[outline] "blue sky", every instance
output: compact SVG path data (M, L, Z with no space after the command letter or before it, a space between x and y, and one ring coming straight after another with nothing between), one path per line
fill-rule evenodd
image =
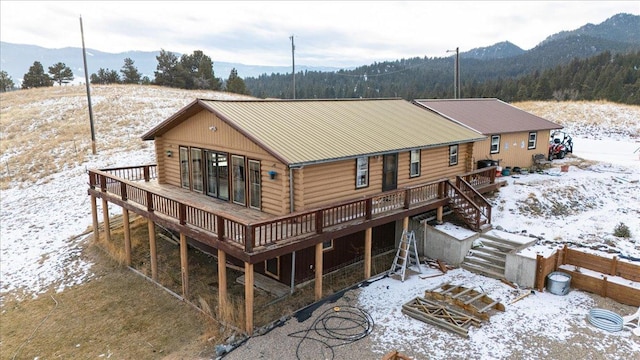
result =
M287 65L291 63L291 43L290 36L294 35L296 64L312 66L329 66L344 67L419 56L438 57L452 56L445 51L459 47L461 52L507 40L528 51L550 35L566 30L573 30L588 23L598 24L618 13L640 14L640 1L333 1L74 1L24 1L2 0L0 4L0 40L11 43L30 44L49 48L82 47L79 20L82 15L86 47L112 53L134 50L155 51L162 49L179 53L189 53L201 49L215 61L260 65Z

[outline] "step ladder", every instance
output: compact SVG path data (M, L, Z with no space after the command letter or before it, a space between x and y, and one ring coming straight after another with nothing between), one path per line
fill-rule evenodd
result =
M414 231L403 230L397 252L392 265L389 271L389 275L399 275L403 283L404 281L407 267L412 265L416 266L419 273L422 273L419 261Z

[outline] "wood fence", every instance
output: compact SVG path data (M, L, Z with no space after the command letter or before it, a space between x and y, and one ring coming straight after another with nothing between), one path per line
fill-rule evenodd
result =
M537 255L535 287L539 291L543 291L547 275L559 269L571 276L571 287L601 295L621 303L633 306L640 306L640 288L609 280L608 277L619 277L634 282L640 282L640 265L633 264L625 261L619 261L618 257L609 258L587 253L579 250L568 248L566 244L563 249L557 251L547 259L541 255ZM584 269L601 274L596 276L581 272L580 269ZM561 268L562 265L570 265L576 267L570 270L565 266Z

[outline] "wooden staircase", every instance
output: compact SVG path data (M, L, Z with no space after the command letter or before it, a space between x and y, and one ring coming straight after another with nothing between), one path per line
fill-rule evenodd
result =
M491 221L491 204L477 191L466 181L462 177L457 177L455 185L449 181L447 183L447 194L450 200L450 206L455 213L461 218L470 229L479 232L486 232L492 228Z
M522 243L514 242L486 234L480 234L479 240L483 245L471 249L465 257L461 265L461 267L472 272L498 279L505 279L506 254L522 246Z

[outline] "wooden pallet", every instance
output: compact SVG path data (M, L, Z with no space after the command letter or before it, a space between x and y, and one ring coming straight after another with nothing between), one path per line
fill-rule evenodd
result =
M470 326L480 327L483 320L468 314L452 309L444 304L432 301L424 298L417 297L402 306L402 313L403 313L415 319L441 327L464 337L468 337L468 330Z
M452 285L446 282L433 289L425 291L425 298L435 300L442 301L460 308L474 316L484 320L488 320L490 316L489 310L505 311L505 307L499 300L495 300L489 297L486 293L477 291L460 285Z

